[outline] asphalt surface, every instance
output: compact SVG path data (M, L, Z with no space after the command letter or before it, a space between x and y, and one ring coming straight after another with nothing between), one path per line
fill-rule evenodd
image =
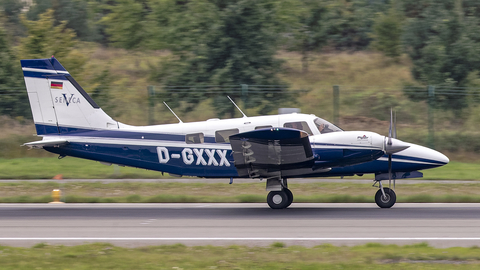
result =
M311 246L327 243L338 245L357 245L372 242L401 245L424 242L437 247L464 246L480 246L480 204L396 204L392 209L380 209L374 204L292 204L291 208L280 210L272 210L264 203L257 204L4 204L0 205L0 245L31 246L37 243L45 243L71 245L93 242L107 242L122 246L140 246L181 243L189 245L228 245L233 244L256 245L268 245L274 242L283 242L289 245L300 245Z

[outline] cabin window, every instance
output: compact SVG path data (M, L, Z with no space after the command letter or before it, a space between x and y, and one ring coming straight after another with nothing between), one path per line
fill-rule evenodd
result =
M304 121L300 121L302 122L288 122L284 124L284 127L289 128L295 129L302 130L306 132L310 135L314 135L313 134L307 123Z
M264 126L259 126L255 127L255 130L268 128L272 128L272 126L271 125L268 125Z
M215 141L218 143L229 143L229 136L240 133L239 132L239 129L230 129L226 130L220 130L215 132Z
M188 134L185 136L185 140L187 144L197 144L204 143L204 134L202 133L195 133L193 134Z

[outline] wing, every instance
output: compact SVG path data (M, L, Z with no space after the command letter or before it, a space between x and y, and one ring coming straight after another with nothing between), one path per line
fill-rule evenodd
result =
M49 147L47 146L53 147L63 145L68 143L68 141L61 139L57 139L59 140L45 140L32 142L23 144L24 146L28 146L30 148L40 149L45 147L45 146Z
M236 168L240 177L248 177L252 178L263 177L281 177L289 171L305 168L311 169L314 164L313 153L307 133L300 130L284 128L272 128L268 129L263 129L237 134L230 136L230 142L232 149Z

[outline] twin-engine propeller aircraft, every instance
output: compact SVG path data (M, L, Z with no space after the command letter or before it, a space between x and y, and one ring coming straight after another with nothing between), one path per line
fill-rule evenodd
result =
M249 117L221 120L215 119L199 122L170 124L150 126L131 126L115 121L104 112L53 56L49 59L21 60L27 90L37 134L42 140L24 144L32 148L42 148L61 157L69 156L93 160L106 164L115 164L165 172L176 175L216 178L249 178L266 179L267 201L270 208L279 209L288 207L293 202L293 194L288 188L287 178L346 176L374 174L379 187L374 199L380 208L390 208L396 203L396 195L389 180L389 188L382 186L382 181L394 179L420 177L424 175L417 171L446 165L450 160L444 155L431 149L397 140L391 119L389 137L366 131L344 131L332 124L314 115L292 114Z

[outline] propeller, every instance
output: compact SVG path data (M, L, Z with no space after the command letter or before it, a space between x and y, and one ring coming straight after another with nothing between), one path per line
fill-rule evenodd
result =
M409 145L397 139L396 140L397 135L396 128L396 115L394 118L393 113L393 112L391 109L390 122L389 133L388 138L386 141L384 150L386 154L390 155L390 156L395 153L402 151L410 147Z
M391 186L392 174L392 155L395 153L402 151L406 149L410 146L403 142L397 139L396 124L396 112L394 117L393 109L391 109L390 116L390 122L388 139L386 141L384 150L387 155L388 153L388 167L389 183L389 187ZM394 182L394 190L395 188L395 180Z

